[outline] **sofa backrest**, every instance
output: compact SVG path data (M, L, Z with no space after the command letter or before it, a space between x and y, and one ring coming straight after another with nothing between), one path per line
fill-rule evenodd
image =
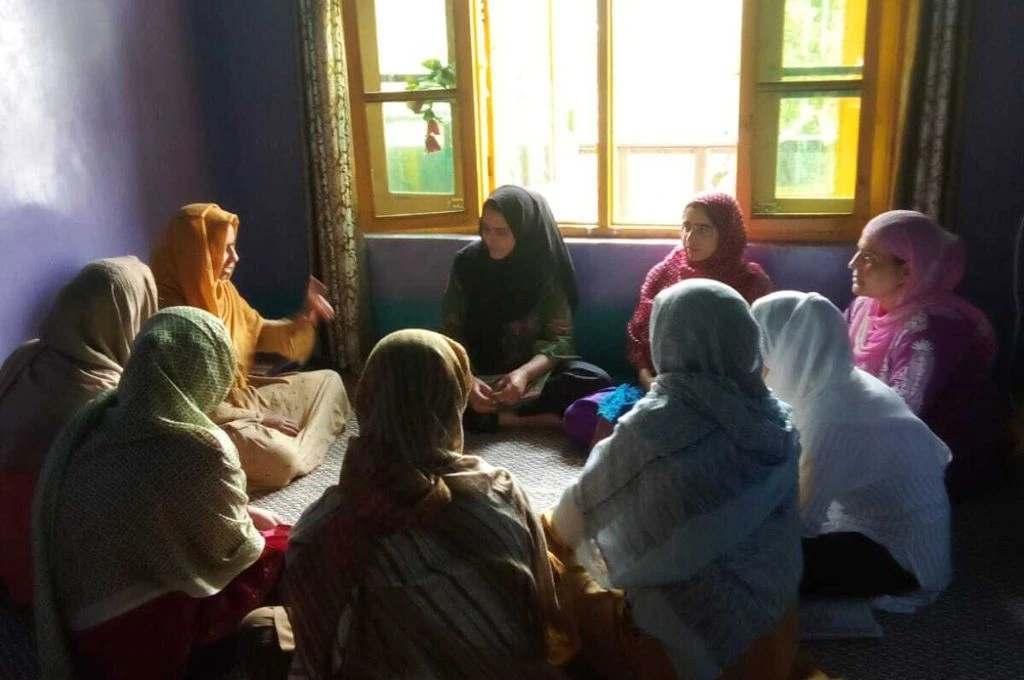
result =
M626 360L626 327L647 271L675 246L676 240L568 239L568 246L575 265L580 293L580 303L574 319L577 349L584 358L623 378L633 374ZM371 317L374 337L379 338L395 330L410 327L436 329L440 328L440 306L452 260L456 252L474 238L457 236L387 236L367 236L366 243L368 275L372 304ZM819 291L843 310L851 299L850 274L846 266L855 249L853 245L794 245L750 244L748 257L762 266L773 280L775 290Z

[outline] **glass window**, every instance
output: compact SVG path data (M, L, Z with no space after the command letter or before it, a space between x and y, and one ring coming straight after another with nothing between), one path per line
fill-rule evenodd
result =
M597 222L597 42L596 3L541 0L493 0L487 4L490 33L491 100L495 185L520 184L545 194L560 221L593 224Z
M615 184L614 222L626 224L679 224L684 204L697 192L711 188L735 194L735 149L738 138L742 0L675 0L634 0L613 3L612 36L614 178ZM710 159L715 170L707 171Z

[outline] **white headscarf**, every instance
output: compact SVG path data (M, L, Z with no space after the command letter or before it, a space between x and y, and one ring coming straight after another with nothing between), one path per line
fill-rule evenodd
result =
M784 406L771 396L762 381L758 329L745 301L730 286L704 279L692 279L671 286L656 297L651 328L652 357L658 376L651 391L619 422L612 436L596 445L578 482L566 491L554 515L560 535L576 547L577 556L603 586L625 588L638 626L663 641L680 675L712 679L742 654L748 644L775 624L795 598L802 566L796 512L796 462L800 446Z
M841 312L820 294L781 291L762 298L753 304L753 315L761 326L768 385L778 397L793 405L793 419L801 436L800 482L801 520L805 537L829 531L857 531L886 547L901 565L915 573L925 590L939 591L949 582L948 503L943 484L943 471L951 456L948 448L906 405L894 391L872 376L855 368L846 328Z

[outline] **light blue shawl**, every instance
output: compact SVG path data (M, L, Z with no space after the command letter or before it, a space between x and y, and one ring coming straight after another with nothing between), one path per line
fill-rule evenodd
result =
M618 424L613 435L595 447L578 481L565 492L553 518L558 531L576 550L577 556L603 586L625 589L637 625L663 642L680 676L712 679L740 657L752 641L770 630L795 600L802 567L797 508L798 437L788 417L788 407L772 397L762 381L758 328L745 301L730 287L710 280L690 279L665 290L656 298L651 327L651 344L657 379L651 391Z

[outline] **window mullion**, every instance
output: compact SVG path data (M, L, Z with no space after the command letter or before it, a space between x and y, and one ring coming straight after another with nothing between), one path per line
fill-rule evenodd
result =
M479 14L478 26L481 33L482 49L478 49L474 59L479 59L482 53L484 61L484 72L480 74L478 61L474 61L474 73L476 74L480 96L477 102L477 112L479 119L478 129L483 133L478 135L478 143L482 146L481 172L486 174L479 177L478 198L481 205L495 187L495 152L493 77L492 43L491 36L492 23L490 13L489 0L477 0L477 10Z
M423 89L423 90L389 92L369 92L364 95L364 101L371 103L394 102L421 101L426 102L441 99L460 99L461 89Z
M612 46L612 0L596 0L598 24L597 37L598 43L597 47L598 125L597 163L598 171L598 225L595 235L604 235L610 232L613 210L614 147L612 118L613 112Z

